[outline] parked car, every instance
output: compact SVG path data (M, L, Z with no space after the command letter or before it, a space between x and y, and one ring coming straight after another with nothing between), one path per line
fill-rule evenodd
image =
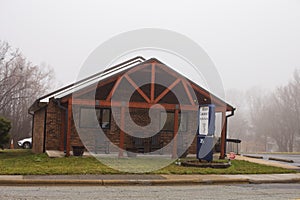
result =
M25 138L21 140L20 139L17 143L19 144L17 145L25 149L30 149L32 146L32 137L28 138Z

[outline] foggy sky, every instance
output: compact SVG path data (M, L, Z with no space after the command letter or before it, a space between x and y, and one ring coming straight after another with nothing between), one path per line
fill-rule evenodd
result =
M120 1L29 1L0 0L0 40L6 40L14 47L20 48L24 55L35 64L46 63L55 69L57 80L63 85L75 81L80 68L82 64L88 56L98 45L114 36L123 32L141 28L160 28L172 30L185 35L199 44L207 53L214 62L222 78L225 89L235 88L246 89L257 85L270 89L285 84L292 76L293 69L300 68L300 1L295 0L269 1L254 0L244 1L173 1L160 1L156 0L148 1L134 1L130 0Z

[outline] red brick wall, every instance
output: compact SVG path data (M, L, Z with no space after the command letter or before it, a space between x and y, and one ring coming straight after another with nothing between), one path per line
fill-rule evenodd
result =
M120 129L116 123L114 118L111 116L111 124L110 129L104 129L107 139L101 137L98 129L92 128L79 128L81 134L79 138L72 116L71 135L71 140L70 142L71 146L81 146L83 145L80 138L84 139L86 147L89 151L94 151L95 145L96 140L108 140L115 144L110 146L110 151L118 151L117 146L119 145L120 133ZM59 147L63 146L62 134L64 133L61 116L65 111L58 107L58 106L55 102L51 100L48 105L47 109L46 122L46 150L63 150ZM37 140L33 151L38 153L42 151L43 131L43 121L44 117L43 111L39 111L35 113L34 136L34 140ZM131 116L136 124L143 125L147 125L150 121L147 110L137 109L130 109ZM194 113L189 112L188 119L188 127L187 132L181 132L178 134L188 134L194 136L196 135L197 125L197 120ZM173 138L173 132L160 131L161 139L166 146ZM155 125L160 125L160 112L158 109L155 114L157 117L153 118ZM189 153L196 153L196 140L194 140L189 149ZM78 107L73 109L74 115L78 121L79 115L80 108ZM114 117L116 117L116 120L120 120L120 108L115 110ZM128 117L125 121L125 130L132 130L128 122ZM130 137L125 136L125 143L124 147L130 144ZM159 127L152 127L152 130L158 130ZM185 141L182 141L181 144L185 144Z
M42 108L34 113L34 119L33 136L32 151L35 153L43 153L44 134L44 128L45 112L45 108Z
M45 147L46 145L46 150L59 150L60 144L62 142L61 139L61 108L59 108L57 104L52 100L50 100L48 104L46 118L46 142Z

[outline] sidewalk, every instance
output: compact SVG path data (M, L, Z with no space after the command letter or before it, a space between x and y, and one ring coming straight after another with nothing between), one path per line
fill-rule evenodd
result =
M0 176L0 185L70 185L96 185L101 186L132 185L167 185L200 184L251 184L274 183L300 183L300 173L296 173L292 174L285 174L247 175L140 175L136 174L124 175L24 175L14 175Z
M243 156L236 155L236 160L242 160L251 162L255 163L260 164L271 166L284 168L286 169L295 170L300 172L300 167L294 166L287 164L278 162L274 162L267 160L260 159L247 157Z

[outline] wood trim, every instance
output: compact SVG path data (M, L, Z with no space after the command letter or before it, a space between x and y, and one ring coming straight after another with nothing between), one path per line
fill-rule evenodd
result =
M151 98L151 103L155 102L154 101L155 96L154 98L155 90L155 63L152 63L151 76L151 88L150 90L151 96L150 100Z
M152 66L153 67L149 69L149 71L147 67L147 71L151 72L151 79L152 83L155 82L155 74L158 73L158 67L163 71L178 79L178 78L183 80L183 79L185 80L183 76L182 76L172 69L168 68L169 67L165 65L160 63L153 62L151 63L146 63L140 64L135 67L134 68L129 70L126 75L129 79L133 80L127 75L133 73L146 67ZM211 103L216 104L216 107L221 107L226 109L226 111L231 111L232 107L228 104L222 100L212 94L199 86L195 83L189 80L186 80L186 84L191 86L194 91L199 93L205 97L206 98L211 100ZM74 92L74 97L78 97L78 96L83 94L89 92L97 87L98 88L116 80L120 80L119 79L122 75L121 76L120 74L115 77L111 77L102 81L96 86L89 87L88 85L85 89L80 89L83 91ZM155 99L155 84L151 84L150 98L139 88L134 87L146 101L146 102L151 103L158 103L158 98ZM190 87L186 87L184 81L182 81L182 83L187 93L189 100L191 103L191 105L195 105L195 104L192 98L188 92ZM69 100L67 99L73 96L71 94L62 98L60 102L65 103ZM163 92L166 94L161 94L160 99L169 92L166 90ZM106 97L106 100L109 100L113 94L113 91L111 95L111 96ZM188 81L191 84L187 84Z
M127 74L131 74L148 66L150 66L150 63L145 63L141 64L137 64L139 65L131 69L127 72Z
M178 106L176 106L174 116L174 129L173 138L174 136L173 141L172 157L173 158L177 158L177 142L178 126L178 122L179 116L178 118L179 111Z
M118 157L120 158L124 156L123 154L124 150L124 137L125 133L124 135L125 119L125 107L123 104L121 107L121 115L120 128L120 132L119 147L119 153Z
M78 105L95 106L114 107L121 107L122 102L118 101L110 101L100 100L80 99L73 99L73 105ZM149 108L156 104L154 104L142 102L128 102L124 104L126 107L137 108ZM180 105L180 110L194 111L198 111L198 105L193 106L191 105ZM177 106L173 104L169 104L163 103L159 105L163 106L166 110L168 110L173 111L176 107ZM216 112L225 112L226 110L226 108L222 107L216 107ZM161 108L157 108L153 107L155 109L159 109Z
M211 103L216 104L218 104L215 106L223 107L227 108L227 104L224 102L223 102L219 99L215 97L211 94L203 90L197 86L193 83L191 83L192 88L201 94L206 98L211 100Z
M226 107L227 112L232 110L232 107L230 106L225 102L212 94L199 86L197 86L194 82L190 81L189 81L193 89L197 91L208 99L211 99L211 102L219 105L215 105L221 107ZM171 69L167 66L163 64L157 64L156 66L160 67L162 70L176 78L181 77L182 79L182 76L173 70Z
M122 80L122 76L118 77L118 78L116 82L110 92L106 99L106 101L109 101L113 95L115 91L119 85Z
M169 86L167 86L169 87L165 89L154 101L154 103L158 103L159 101L160 100L173 88L182 80L178 78L179 79L177 79Z
M163 64L158 63L158 64L155 65L157 66L164 71L169 74L176 78L180 78L179 77L181 78L182 76L176 72L171 69L169 69L171 68Z
M108 84L119 79L120 75L118 76L109 78L106 80L102 80L97 83L99 84L95 83L91 85L86 86L88 87L83 88L78 91L76 91L72 94L74 97L78 97L82 95L92 91L96 89L94 88L98 89L98 88ZM97 84L97 86L94 85Z
M195 104L194 99L193 99L187 84L187 81L186 80L182 78L181 80L187 95L192 106L193 105L194 107Z
M146 100L146 102L150 103L150 99L148 97L136 84L128 75L129 74L125 74L124 76L128 81L135 89L136 90L137 90L140 95Z

